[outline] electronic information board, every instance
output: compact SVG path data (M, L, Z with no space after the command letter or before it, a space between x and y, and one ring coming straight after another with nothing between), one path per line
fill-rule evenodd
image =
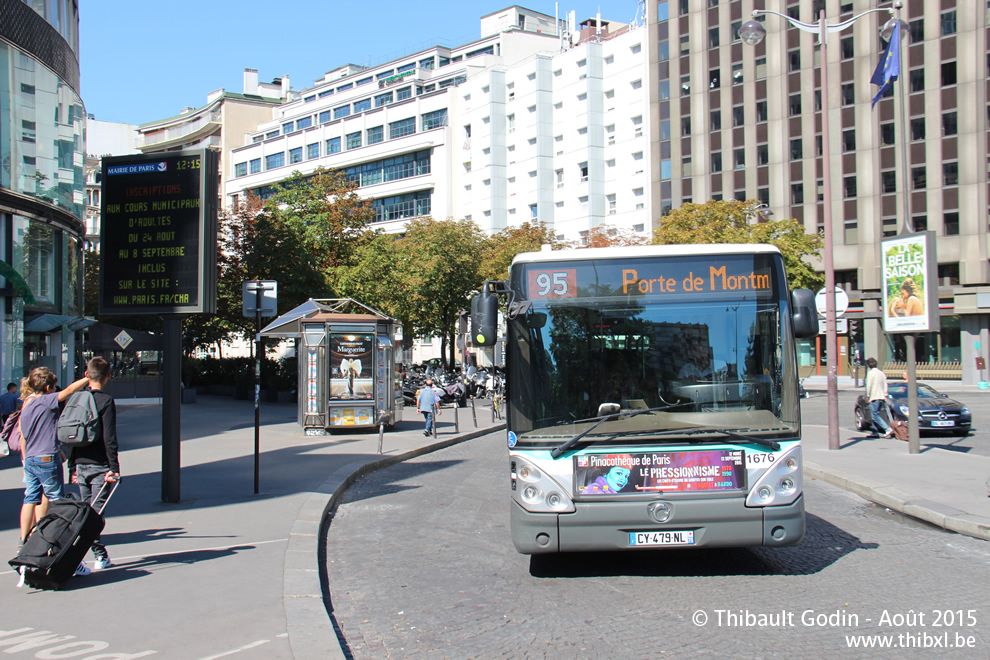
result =
M99 314L177 314L214 313L216 305L218 154L210 149L103 158L102 175L102 207Z

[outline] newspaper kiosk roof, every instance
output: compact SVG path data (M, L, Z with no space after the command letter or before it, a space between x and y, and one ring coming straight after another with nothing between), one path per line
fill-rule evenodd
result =
M301 336L302 322L339 321L343 320L371 322L376 323L383 320L395 322L395 319L355 300L349 298L337 299L310 299L279 317L262 329L261 335L269 337L296 338Z

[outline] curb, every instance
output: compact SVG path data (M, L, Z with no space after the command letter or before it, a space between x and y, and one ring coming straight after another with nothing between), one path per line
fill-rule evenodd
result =
M905 515L953 532L984 540L990 540L990 518L971 514L921 498L883 483L854 474L826 469L813 462L805 461L804 474L809 477L816 478L849 491L865 499Z
M329 611L323 597L323 574L326 567L320 565L325 554L325 530L331 519L330 515L345 491L360 477L386 467L463 442L506 429L506 423L496 425L442 440L407 451L367 462L355 461L339 468L315 491L310 494L302 506L291 529L285 556L283 579L283 602L290 648L294 658L325 658L342 659L346 657L340 645L336 621L332 618L332 604Z

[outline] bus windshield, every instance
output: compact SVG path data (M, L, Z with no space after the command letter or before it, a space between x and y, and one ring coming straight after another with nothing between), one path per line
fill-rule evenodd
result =
M699 428L725 430L768 438L795 437L800 423L793 346L785 345L787 312L781 269L763 263L773 285L764 290L686 292L664 291L673 295L628 295L630 289L611 293L600 286L609 268L595 264L598 286L580 290L581 266L570 266L577 292L569 298L539 298L541 273L558 272L538 263L537 276L527 276L535 286L525 289L526 275L512 280L529 293L530 307L510 322L507 361L510 366L510 427L522 445L554 443L587 429L602 415L621 412L589 433L589 440L654 443L659 439L706 441ZM658 409L644 414L620 414L645 409ZM748 257L749 268L753 270L753 256ZM678 438L677 429L686 431Z

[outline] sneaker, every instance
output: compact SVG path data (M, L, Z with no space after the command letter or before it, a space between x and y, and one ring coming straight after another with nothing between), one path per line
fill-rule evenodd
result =
M20 566L16 569L19 574L19 580L17 586L19 589L25 585L25 581L26 567Z
M80 564L75 571L73 575L76 576L84 576L88 575L92 572L88 567L84 561L80 563Z
M895 436L893 429L892 429L888 431L882 436L885 438L891 438Z
M101 558L97 558L94 563L93 570L104 570L109 568L113 566L109 556Z

